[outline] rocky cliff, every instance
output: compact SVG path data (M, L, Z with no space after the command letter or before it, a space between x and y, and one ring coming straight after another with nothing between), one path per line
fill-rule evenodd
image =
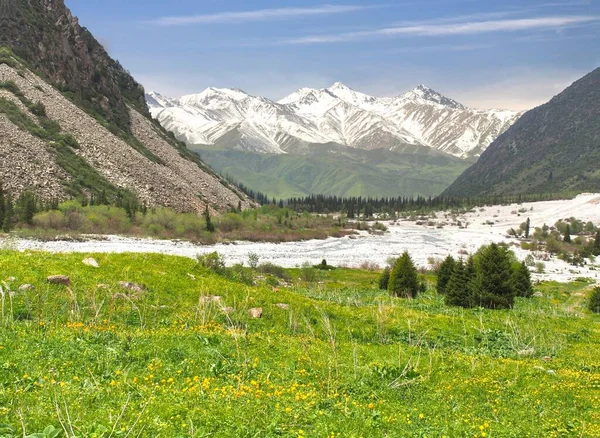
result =
M169 136L149 115L144 99L144 90L117 61L113 60L87 30L81 26L61 0L0 0L0 176L6 189L16 196L28 189L45 198L66 199L75 196L89 196L108 193L116 196L122 191L132 193L149 206L168 206L180 211L202 212L207 204L214 211L239 206L247 207L254 205L245 195L219 177L181 143Z

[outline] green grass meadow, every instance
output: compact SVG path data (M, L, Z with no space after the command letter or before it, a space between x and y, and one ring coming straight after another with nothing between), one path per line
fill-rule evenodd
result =
M0 253L2 312L0 323L0 437L46 436L81 437L550 437L600 437L600 317L586 311L586 300L592 286L584 280L568 284L546 283L535 286L544 296L519 300L512 311L448 308L434 290L435 277L427 276L429 290L414 300L396 299L377 289L378 272L342 269L313 272L309 283L301 269L286 270L287 281L255 272L255 284L250 286L218 275L201 267L195 260L160 255L53 255L45 253L4 251ZM48 284L47 275L69 275L71 287ZM261 319L252 319L247 310L259 307L264 311ZM89 267L81 261L93 256L101 267ZM122 288L123 281L143 286L138 291Z

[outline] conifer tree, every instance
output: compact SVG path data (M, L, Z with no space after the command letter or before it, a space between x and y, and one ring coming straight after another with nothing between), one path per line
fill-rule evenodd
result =
M5 198L5 203L4 218L2 224L1 224L3 231L8 232L12 230L13 222L14 218L13 201L12 196L8 192Z
M390 278L388 288L389 293L393 296L407 298L415 298L418 292L419 287L418 274L415 266L408 252L406 250L401 257L396 261L395 265L390 274Z
M510 259L506 250L493 243L482 250L479 260L478 291L475 292L477 302L473 304L492 309L511 308L514 303L514 290L512 284L512 272Z
M388 290L390 275L391 271L389 266L386 266L379 279L379 288L382 290Z
M446 294L446 287L452 275L456 262L454 258L449 254L444 261L440 264L437 281L437 292L440 294Z
M4 192L4 191L1 179L0 182L0 225L3 224L5 216L5 210L6 206Z
M529 239L530 234L530 230L531 224L530 218L527 218L525 229L525 238L528 239Z
M571 243L571 229L570 224L567 224L566 227L564 234L564 239L563 239L565 243Z
M211 233L215 232L215 227L213 223L212 222L208 205L206 205L204 214L206 225L206 230Z
M531 275L528 267L525 262L522 262L517 269L513 272L513 286L516 296L527 298L532 297L534 292L533 287L531 281Z
M471 297L470 298L469 279L466 267L462 259L454 264L453 271L446 287L446 292L445 301L447 305L463 307L470 307Z
M593 252L595 256L600 255L600 230L596 232L594 244L594 248Z

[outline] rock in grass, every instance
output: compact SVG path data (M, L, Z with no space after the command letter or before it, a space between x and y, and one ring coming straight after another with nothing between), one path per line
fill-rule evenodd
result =
M232 307L224 307L220 310L225 314L228 315L234 312L234 308Z
M289 310L289 304L283 303L279 303L275 305L277 306L277 307L284 310Z
M147 288L143 285L141 285L136 283L121 281L120 280L119 284L121 287L125 289L133 292L139 294L143 293Z
M263 309L261 308L252 308L250 309L249 309L248 313L251 318L258 319L262 318L263 313Z
M20 286L18 290L22 292L31 291L29 290L34 290L35 288L33 285L29 284L24 284Z
M204 304L211 303L222 303L223 301L223 297L221 296L202 296L199 301Z
M100 267L97 261L93 258L85 258L82 262L84 265L96 268L98 268Z
M58 285L71 286L71 282L69 277L64 275L53 275L48 277L47 276L47 281L52 284Z

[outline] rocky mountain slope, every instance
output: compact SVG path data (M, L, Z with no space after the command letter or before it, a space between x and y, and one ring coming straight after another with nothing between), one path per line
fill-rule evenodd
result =
M515 122L521 114L513 111L471 109L424 86L420 86L401 96L390 98L378 98L357 92L341 83L336 83L332 87L320 90L304 88L277 102L261 97L252 96L240 90L210 88L197 95L184 96L180 99L171 99L154 92L145 95L152 114L166 129L188 144L205 144L244 151L279 154L290 153L295 154L308 152L312 145L330 143L366 150L382 148L402 152L415 147L427 146L461 158L477 156L499 135Z
M443 194L454 196L502 195L525 193L558 193L565 192L600 191L600 67L573 84L549 102L524 114L517 123L495 141L482 155L479 160L454 182Z
M149 206L168 206L180 211L202 212L206 205L215 210L237 207L240 201L245 208L253 204L246 196L219 177L181 143L170 137L149 115L142 88L116 61L112 60L90 33L80 26L61 0L0 0L0 41L0 174L5 190L16 196L29 189L45 199L65 199L75 196L119 196L130 193Z

